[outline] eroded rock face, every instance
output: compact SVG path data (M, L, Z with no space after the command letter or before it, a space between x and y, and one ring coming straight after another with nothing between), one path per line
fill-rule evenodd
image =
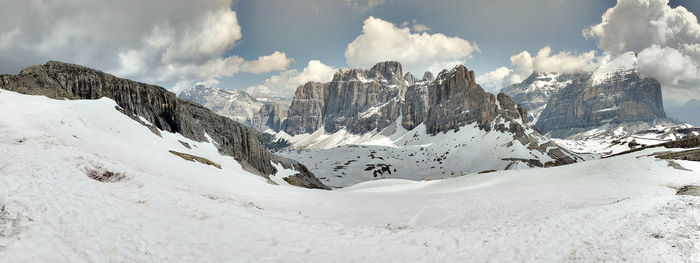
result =
M255 129L260 131L264 131L267 129L271 129L277 132L281 130L283 122L287 117L287 109L280 105L275 103L273 104L267 104L263 105L260 109L254 116L251 122L251 126Z
M50 61L44 65L32 66L21 71L19 75L0 75L0 88L30 95L42 95L57 99L98 99L104 96L113 99L123 110L124 114L141 116L161 130L177 133L196 141L207 141L205 133L209 135L218 146L221 153L232 156L245 168L266 178L277 171L271 162L285 163L284 165L300 167L304 165L290 160L283 160L266 150L259 133L230 119L213 113L203 106L178 98L172 93L161 87L123 79L86 67L54 61ZM301 176L314 180L314 176L305 169L299 169ZM315 187L313 184L306 187Z
M547 106L543 111L536 125L545 133L550 133L555 137L564 137L609 123L636 122L652 122L658 119L665 119L666 117L663 107L661 88L659 82L651 78L641 79L636 71L623 71L600 83L594 85L590 74L585 74L573 79L572 83L560 90L549 99Z
M323 125L323 117L325 102L327 84L311 82L308 82L296 90L292 103L288 111L288 118L284 121L282 129L289 134L293 135L314 132Z
M330 133L345 129L353 133L365 133L376 129L381 131L399 116L399 103L405 94L406 84L403 78L401 63L388 61L376 65L369 70L353 69L342 69L334 75L333 80L328 83L321 83L309 82L298 88L288 112L288 118L283 124L282 130L293 135L307 133L312 133L321 128Z
M449 71L443 70L438 76L435 81L431 82L428 88L429 94L429 103L430 107L426 119L426 128L429 133L434 134L458 128L468 123L477 122L480 128L488 129L490 123L495 117L497 112L496 99L493 94L485 92L475 81L475 73L466 69L467 68L461 65Z

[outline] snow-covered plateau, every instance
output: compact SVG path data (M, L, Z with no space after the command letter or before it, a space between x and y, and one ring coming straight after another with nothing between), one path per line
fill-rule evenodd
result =
M274 184L259 176L246 172L232 157L220 155L214 145L161 131L161 137L115 109L115 102L105 98L97 100L55 100L0 90L0 262L419 262L600 262L700 262L700 196L676 194L690 185L700 186L700 162L678 160L670 161L651 156L654 152L684 150L680 149L652 148L610 158L592 160L563 166L467 174L456 178L418 181L391 179L367 181L332 191L304 189L287 185L278 177L273 177ZM198 161L187 160L180 156L196 156Z

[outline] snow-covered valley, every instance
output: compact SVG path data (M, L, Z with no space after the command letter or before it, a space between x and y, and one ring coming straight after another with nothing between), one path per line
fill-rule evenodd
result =
M514 138L514 134L507 132L488 132L480 129L475 125L467 125L458 130L434 135L427 134L423 124L409 131L402 128L398 119L396 123L380 132L369 133L361 136L351 134L343 130L327 135L322 129L312 134L305 134L294 136L275 134L280 139L288 139L292 144L290 148L277 153L283 156L297 160L305 164L325 184L332 187L345 187L368 180L388 179L430 180L455 177L470 173L483 172L498 170L521 169L543 165L554 160L544 152L532 150ZM548 138L534 134L534 130L528 130L530 136L538 140L538 146L551 142ZM577 155L570 155L581 160Z
M232 157L220 155L213 144L189 140L180 135L161 131L161 136L116 110L114 101L105 98L97 100L55 100L0 90L0 262L160 262L164 261L301 262L401 262L490 261L559 262L563 261L696 262L700 255L700 196L676 194L687 185L700 185L700 162L659 159L649 155L662 151L678 151L682 149L649 149L605 159L597 159L563 166L466 174L456 178L421 181L387 179L367 181L332 191L304 189L287 185L278 177L270 178L275 184L244 170ZM220 166L186 160L168 151L174 151L200 157Z

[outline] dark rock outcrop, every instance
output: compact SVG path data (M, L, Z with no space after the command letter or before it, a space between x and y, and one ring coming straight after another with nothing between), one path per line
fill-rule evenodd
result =
M98 99L102 97L112 98L122 109L124 113L131 116L136 115L143 117L159 129L179 134L196 141L207 141L205 133L216 143L221 153L232 156L245 168L267 178L278 171L271 162L281 163L288 166L303 167L299 163L279 157L266 150L259 133L230 119L213 113L204 107L182 99L178 99L175 94L168 91L161 87L128 80L85 67L61 62L51 61L43 65L32 66L23 70L17 75L0 75L0 88L30 95L42 95L57 99ZM306 168L299 168L300 175L311 180L317 180ZM306 185L306 187L324 188L319 180L318 185Z
M433 81L435 78L433 74L431 72L427 71L425 72L424 73L424 74L422 78L422 81Z

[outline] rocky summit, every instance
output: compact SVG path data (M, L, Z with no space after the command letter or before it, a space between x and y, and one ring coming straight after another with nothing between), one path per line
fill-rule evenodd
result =
M398 109L399 101L405 94L407 83L403 78L401 63L395 62L384 62L377 64L369 70L355 69L342 69L335 74L332 81L327 83L309 82L299 87L295 93L294 98L288 112L288 118L280 129L291 135L311 133L321 128L328 132L335 132L342 129L358 134L385 128L398 117Z
M176 97L176 95L160 87L124 79L82 66L54 61L41 65L32 66L22 70L19 75L0 75L0 88L30 95L41 95L57 99L97 99L106 97L114 100L122 112L145 125L155 126L154 132L161 130L181 134L185 137L199 142L212 140L222 154L233 156L245 169L269 179L270 175L277 173L274 163L296 170L298 174L289 177L289 183L305 187L327 189L305 166L295 161L272 154L265 147L260 134L256 131L228 118L216 114L202 106Z
M410 130L425 122L429 132L433 134L459 128L467 123L476 122L483 128L488 129L497 115L510 117L527 121L526 117L520 118L520 113L525 113L525 109L515 104L504 94L499 96L499 100L509 101L502 104L511 108L498 107L496 95L485 92L475 81L474 72L461 65L449 70L443 70L434 80L427 71L423 80L418 82L407 73L408 80L402 74L401 64L397 62L384 62L376 64L371 70L352 69L342 69L336 73L332 81L327 83L308 82L297 89L287 117L280 129L291 135L311 133L321 128L330 133L345 129L354 134L361 134L385 128L402 116L402 127Z

